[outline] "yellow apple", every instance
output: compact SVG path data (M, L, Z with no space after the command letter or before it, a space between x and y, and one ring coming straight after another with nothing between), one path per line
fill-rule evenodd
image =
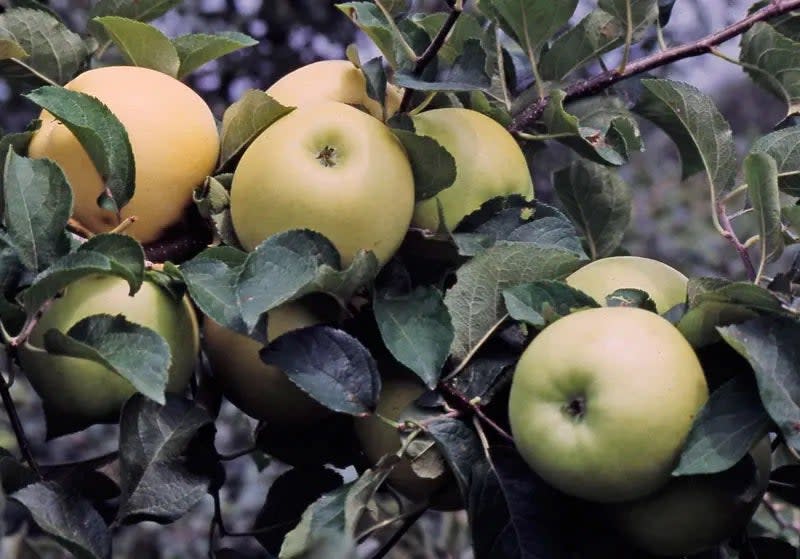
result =
M167 388L167 392L180 393L185 389L192 375L199 349L199 330L195 313L188 298L178 301L156 284L146 280L134 296L130 296L128 282L116 276L92 275L80 279L70 284L45 312L32 332L29 341L34 348L42 348L44 335L51 328L65 333L82 318L96 314L121 314L129 321L151 329L163 336L170 348L171 358ZM80 358L52 355L22 346L19 353L20 362L26 376L41 398L47 415L62 419L76 428L82 428L95 423L118 421L121 405L136 392L134 387L125 379L101 364Z
M663 313L686 300L688 278L679 271L664 263L653 259L634 256L615 256L593 261L565 278L567 284L588 294L602 305L606 305L606 296L619 289L637 289L647 292L654 302L659 313Z
M296 385L279 369L262 361L258 355L264 344L222 326L206 317L203 327L203 346L213 373L220 382L226 397L235 405L251 417L274 424L298 427L311 424L329 414L329 410L314 400ZM290 331L319 324L322 320L300 303L287 303L268 312L267 335L269 342Z
M183 83L161 72L133 66L111 66L86 71L67 84L67 89L91 95L104 103L125 127L132 147L136 168L135 195L121 211L122 219L136 215L138 220L125 231L144 244L158 239L168 227L180 221L191 202L193 190L215 169L219 151L219 139L214 117L203 99ZM109 231L118 225L117 215L97 206L97 199L104 189L104 183L88 155L74 135L59 121L45 111L40 116L43 125L31 138L28 155L33 158L50 158L62 168L74 192L74 218L91 231L96 233Z
M770 441L766 436L749 452L756 467L754 487L744 487L741 479L742 473L738 468L718 474L676 477L656 493L639 500L617 506L613 512L614 521L620 531L631 543L652 554L664 556L680 556L691 555L720 544L744 529L758 506L767 488L771 467Z
M390 258L401 244L410 222L415 196L412 171L404 149L388 127L365 113L348 105L336 102L320 102L294 111L267 128L246 150L235 170L232 185L230 206L233 225L238 238L247 250L252 250L268 236L291 229L312 229L326 236L340 252L344 266L348 266L359 250L371 250L382 265Z
M322 101L335 101L357 106L363 106L372 116L383 120L383 109L379 103L367 95L366 80L362 71L347 60L326 60L309 64L291 72L274 83L266 92L276 100L285 106L302 107ZM391 84L387 84L386 97L386 119L397 113L402 97L402 90Z
M416 134L431 137L448 150L455 160L456 168L456 178L454 183L434 197L417 203L412 223L416 227L431 230L439 230L439 216L437 200L441 204L446 228L451 231L469 214L479 209L481 205L493 198L517 194L533 199L533 183L525 157L518 144L508 131L495 121L479 112L461 108L443 108L427 111L412 117Z
M454 479L449 471L435 478L420 477L413 469L409 457L404 457L394 468L388 478L390 485L412 501L421 502L437 494L433 507L445 510L453 510L463 507ZM426 391L423 384L406 376L392 375L383 377L381 392L376 414L394 421L401 421L414 418L413 410L408 409L412 403ZM384 455L397 453L402 447L402 439L400 433L375 415L356 419L355 424L356 435L369 462L375 465ZM439 453L438 448L427 451Z
M666 484L697 413L708 398L708 388L701 365L692 348L675 327L657 314L639 308L607 307L585 310L566 316L544 329L525 350L515 369L510 395L509 414L512 431L518 450L527 463L548 483L568 494L597 502L616 502L636 499L653 492Z

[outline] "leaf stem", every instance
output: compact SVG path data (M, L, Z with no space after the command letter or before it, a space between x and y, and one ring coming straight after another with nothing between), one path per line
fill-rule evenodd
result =
M773 2L742 19L716 32L710 34L696 41L680 45L643 57L628 64L623 73L617 68L610 71L601 73L591 78L575 82L566 88L565 102L593 95L610 87L617 83L630 77L676 61L709 53L717 46L744 33L756 23L778 16L800 7L800 0L785 0L780 2ZM540 118L549 102L549 97L539 99L520 112L509 125L509 131L519 131L528 129Z

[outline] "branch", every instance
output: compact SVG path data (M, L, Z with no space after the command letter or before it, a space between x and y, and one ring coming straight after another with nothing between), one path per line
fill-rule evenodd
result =
M624 71L613 69L597 75L589 79L574 83L566 88L565 102L594 95L627 78L679 60L709 53L717 46L744 33L756 23L778 16L800 7L800 0L774 0L770 4L739 21L719 31L706 36L698 41L677 46L637 60L627 65ZM549 97L545 97L528 106L512 120L508 130L515 132L519 132L529 128L540 118L549 102Z

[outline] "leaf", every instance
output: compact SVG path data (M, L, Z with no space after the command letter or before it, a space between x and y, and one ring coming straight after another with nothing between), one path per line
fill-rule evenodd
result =
M426 136L418 135L409 131L398 129L392 129L394 133L403 145L410 162L414 178L415 192L415 200L418 202L432 197L453 184L456 178L456 165L454 157L434 139Z
M761 263L759 269L759 277L763 272L766 262L773 262L779 258L783 252L784 247L782 231L780 197L778 182L778 171L776 161L766 153L752 153L745 158L744 165L744 172L748 187L748 192L758 223L760 253Z
M50 160L33 160L18 156L10 147L6 156L2 183L3 187L3 221L10 240L12 241L23 264L34 272L43 270L59 257L69 252L70 243L64 229L72 212L72 191L61 169Z
M486 15L492 19L512 38L518 43L532 64L536 64L540 50L570 19L578 5L578 0L564 0L557 2L550 0L481 0L480 8Z
M767 433L770 423L770 419L758 396L758 390L750 376L737 376L714 391L696 418L687 439L678 464L673 472L674 476L709 474L725 471L732 467L748 453L754 444Z
M81 68L89 55L88 49L80 36L70 30L56 18L44 11L25 8L13 8L0 15L0 38L6 41L11 40L26 53L24 63L57 83L62 84L70 80ZM0 70L5 77L30 78L31 72L12 63L0 63Z
M376 407L381 384L376 362L369 352L357 339L342 331L328 326L312 326L287 333L277 338L259 353L263 362L279 367L299 388L330 409L338 412L361 416L373 413Z
M109 39L103 27L92 20L100 16L118 16L140 21L150 21L164 14L181 3L181 0L98 0L91 8L88 15L89 31L100 41L105 41Z
M457 271L457 283L445 294L445 302L452 318L455 334L451 352L456 358L463 359L495 325L506 313L502 296L503 290L512 286L544 279L560 279L579 268L582 262L580 256L575 253L556 246L534 243L520 243L501 242L476 256Z
M778 179L780 189L784 192L795 197L800 197L800 126L794 126L770 133L756 140L751 148L750 153L764 153L769 155L775 160L779 174Z
M204 251L192 259L180 265L180 269L192 299L205 316L225 327L243 334L247 334L247 328L241 317L237 301L235 286L243 264L247 256L243 251L230 247L212 247Z
M180 61L180 66L177 75L178 79L183 79L192 72L211 61L241 49L257 45L258 41L243 33L230 31L226 31L214 34L188 34L176 38L172 41Z
M152 69L173 77L177 76L180 63L178 53L169 38L154 26L135 20L117 16L95 17L92 21L102 26L130 65Z
M89 155L105 184L106 192L99 197L98 204L103 208L116 213L129 202L134 190L135 166L131 145L125 128L107 107L95 98L79 92L51 86L44 86L24 95L30 100L50 112L76 136Z
M251 89L245 92L239 100L226 109L222 120L221 138L220 168L224 168L256 138L260 133L277 120L294 110L293 108L283 106L263 91Z
M558 319L571 313L575 310L585 308L595 308L600 306L594 299L582 292L558 281L543 280L518 285L504 290L503 297L510 316L514 319L525 322L536 328L542 328Z
M440 291L434 288L421 286L408 293L400 294L389 291L376 292L373 304L376 320L385 345L396 359L419 376L428 387L433 389L437 383L443 366L448 356L454 335L452 323Z
M595 259L611 255L619 246L630 222L632 207L630 188L618 174L602 166L579 160L569 167L556 172L553 177L553 185L560 200L574 222L578 224L584 233L591 257Z
M757 83L787 103L787 115L796 114L800 109L800 76L796 70L800 63L800 43L782 34L769 24L763 22L759 22L754 25L742 36L740 56L740 60L746 73Z
M87 500L73 493L54 482L46 481L29 485L13 494L11 498L22 504L30 511L35 523L78 559L111 559L111 535L103 519Z
M162 406L139 395L134 395L123 407L120 423L120 450L121 494L117 522L129 522L151 520L162 523L173 521L181 517L207 494L210 481L208 477L191 469L195 465L184 459L184 455L191 442L201 430L212 424L212 420L204 409L189 401L172 395L167 396L166 405Z
M777 424L787 443L796 449L800 449L800 380L800 324L790 319L773 317L762 317L740 324L718 328L724 340L747 360L753 368L762 402L773 421Z
M676 144L681 155L684 178L704 170L710 186L713 200L730 189L733 184L736 173L736 153L730 126L713 103L712 99L693 86L680 82L655 79L645 79L641 81L645 90L634 110L664 130Z

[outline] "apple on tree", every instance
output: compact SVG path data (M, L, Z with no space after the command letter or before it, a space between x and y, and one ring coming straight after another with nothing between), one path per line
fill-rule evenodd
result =
M692 348L675 327L657 314L638 308L606 307L579 311L558 320L538 334L523 353L514 372L509 401L509 417L516 445L524 460L548 483L568 494L596 502L615 502L631 500L650 494L666 484L696 415L709 396L702 367Z
M134 156L136 174L134 195L120 213L121 218L136 216L138 220L127 228L126 232L144 244L159 239L167 228L181 221L187 208L192 202L193 191L216 167L220 143L215 120L205 101L185 84L163 73L151 69L132 66L109 66L85 71L67 84L65 88L93 96L106 105L122 124L127 132ZM43 125L33 134L28 150L30 158L47 158L56 162L63 170L72 188L74 197L74 218L92 233L108 232L120 224L117 215L98 206L97 200L105 188L104 182L84 148L69 129L44 110L40 116Z
M82 428L95 423L118 421L121 405L136 392L133 385L114 371L96 362L80 358L50 354L42 350L45 333L52 328L64 333L82 319L95 314L121 314L129 321L154 330L166 340L171 352L171 363L168 373L167 392L180 393L186 388L192 375L199 350L199 330L196 315L188 296L177 301L163 288L147 279L133 296L129 295L129 283L120 277L107 275L90 275L77 280L66 287L62 296L54 300L31 333L29 342L32 347L22 346L19 351L19 359L26 376L41 398L48 418L58 418L62 423L61 428Z

